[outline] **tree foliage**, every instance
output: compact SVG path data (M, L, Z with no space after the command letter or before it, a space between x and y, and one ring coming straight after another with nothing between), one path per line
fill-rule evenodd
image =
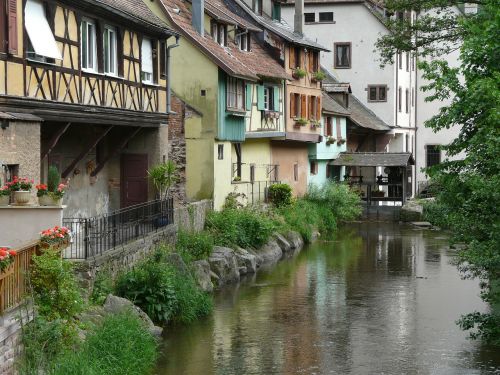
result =
M465 277L476 277L480 279L482 291L481 296L492 307L489 313L474 312L463 316L459 323L462 328L472 330L471 335L474 339L480 337L491 343L500 344L500 134L500 9L496 0L483 0L472 4L479 4L478 13L468 14L457 10L462 4L452 0L392 0L386 3L392 12L416 9L425 13L413 26L406 20L388 22L390 33L379 39L377 46L381 49L382 62L390 62L396 51L412 51L421 57L427 57L419 65L425 79L430 82L424 89L428 94L427 101L451 100L450 104L440 109L439 113L427 121L425 125L437 131L455 126L460 126L459 136L450 144L443 147L449 156L455 156L461 160L448 160L428 170L429 174L441 187L433 214L440 223L445 223L452 229L455 241L466 245L459 255L459 267ZM459 67L451 67L442 55L456 48L460 49Z

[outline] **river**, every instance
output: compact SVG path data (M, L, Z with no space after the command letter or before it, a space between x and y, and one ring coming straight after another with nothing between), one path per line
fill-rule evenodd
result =
M431 374L448 375L500 374L500 351L467 339L467 335L454 324L461 314L475 310L484 311L485 307L480 298L477 281L461 279L455 266L451 264L454 253L448 245L446 236L440 232L418 229L393 223L360 223L342 227L333 241L319 241L307 247L296 257L283 261L269 271L263 271L237 286L228 287L216 294L214 311L211 316L188 326L169 327L164 342L164 353L156 374L168 375L327 374Z

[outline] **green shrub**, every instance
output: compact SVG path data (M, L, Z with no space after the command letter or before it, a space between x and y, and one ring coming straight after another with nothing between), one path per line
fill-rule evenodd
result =
M125 374L132 375L141 375L150 374L155 365L157 357L157 341L138 318L129 312L106 316L101 324L89 333L86 340L78 351L70 350L56 360L52 370L47 374L54 375L121 375Z
M98 305L102 305L109 294L113 293L114 289L114 283L112 278L111 273L108 269L104 269L98 271L96 275L93 287L91 296L90 297L90 301L94 304Z
M305 242L311 242L313 231L319 227L320 220L320 216L317 209L318 209L317 205L304 199L298 199L295 203L290 206L281 208L278 213L283 217L289 228L301 234Z
M122 274L117 278L115 288L118 295L128 299L145 311L152 320L158 323L170 321L173 317L177 301L175 291L173 285L173 268L167 266L163 263L148 259L135 267L131 270Z
M195 260L207 259L213 251L214 241L210 233L204 231L202 232L195 232L180 230L178 234L176 246L177 251L183 258L187 262Z
M82 310L83 302L80 289L73 273L72 264L66 260L62 260L58 252L50 250L45 250L42 255L33 257L33 264L31 274L31 284L33 291L34 301L38 308L39 315L49 320L60 319L70 319Z
M188 273L183 273L166 261L166 249L160 247L151 257L140 263L133 269L119 276L115 286L117 294L132 301L149 315L151 319L157 323L165 323L172 321L190 322L209 313L212 308L212 301L210 296L199 290L193 277Z
M359 195L354 191L345 183L329 182L319 187L316 185L310 185L305 199L319 204L320 205L329 207L334 213L338 221L348 221L356 219L361 214L361 201Z
M292 203L292 188L287 184L281 183L279 184L274 184L269 187L268 194L269 201L277 207L281 207L288 206Z
M219 246L239 246L244 248L253 247L259 247L266 243L276 227L274 223L267 214L255 208L244 208L240 209L225 209L219 212L212 211L207 215L206 224L206 228L212 235L214 239L214 243Z

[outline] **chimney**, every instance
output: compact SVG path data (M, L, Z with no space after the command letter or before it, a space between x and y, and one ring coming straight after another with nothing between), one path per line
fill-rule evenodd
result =
M304 13L304 0L295 0L295 4L294 25L294 32L298 34L303 35Z
M198 33L202 36L204 36L204 0L192 0L192 25Z

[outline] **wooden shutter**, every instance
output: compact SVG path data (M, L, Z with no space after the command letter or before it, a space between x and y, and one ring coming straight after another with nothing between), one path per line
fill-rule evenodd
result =
M301 112L300 116L304 118L308 117L307 116L307 96L305 95L301 95Z
M290 116L288 117L293 118L296 116L296 106L295 95L294 93L290 93Z
M308 119L312 119L314 116L314 107L315 97L313 96L309 96L308 99L308 110L307 117Z
M124 54L123 49L124 35L124 31L121 27L116 29L117 33L117 37L116 35L117 43L117 55L116 57L118 65L118 75L121 77L125 76L124 75Z
M246 84L246 97L245 95L246 101L246 110L251 110L252 108L252 84Z
M314 72L314 52L310 51L308 53L308 58L309 72Z
M96 58L97 64L97 71L100 73L104 73L104 53L103 38L105 26L103 21L99 20L96 24L96 50L97 54Z
M326 120L326 136L332 136L332 124L331 117L327 117Z
M165 79L166 77L166 42L164 41L160 41L159 57L160 65L160 77L161 79Z
M276 86L274 86L273 89L273 95L274 105L273 110L275 111L279 111L280 109L280 103L279 105L280 97L280 87Z
M264 86L262 85L258 85L257 88L257 109L262 111L263 110L265 109L264 96Z
M295 59L295 49L294 47L290 47L289 50L289 67L290 69L294 69L297 67Z
M341 124L340 117L336 117L335 119L336 123L336 127L337 139L342 139Z
M316 120L318 120L318 122L321 118L321 99L318 95L318 97L316 97Z
M6 34L7 28L4 26L7 25L7 8L6 8L4 0L0 0L0 25L1 23L0 30L0 52L6 52L7 50L7 36Z
M17 0L8 0L8 52L11 54L17 54L18 50L18 44L17 21Z

